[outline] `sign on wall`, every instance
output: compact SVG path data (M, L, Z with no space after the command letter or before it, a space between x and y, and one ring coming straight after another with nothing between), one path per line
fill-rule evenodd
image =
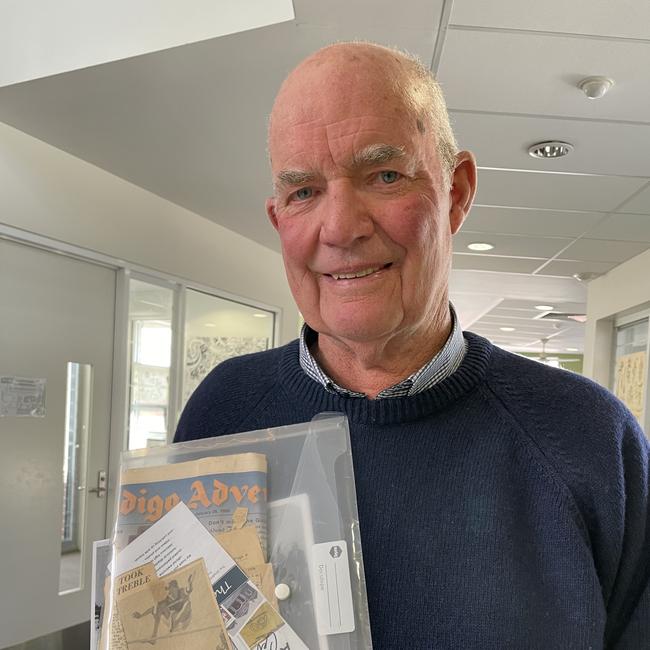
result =
M0 417L45 417L45 396L46 380L39 378L27 378L7 376L0 376Z

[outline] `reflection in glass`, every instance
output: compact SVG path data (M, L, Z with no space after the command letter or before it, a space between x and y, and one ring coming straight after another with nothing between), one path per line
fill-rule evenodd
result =
M80 589L82 585L83 529L86 493L86 470L90 413L90 399L92 392L92 367L88 364L69 362L67 368L65 432L63 467L63 508L59 593Z
M183 406L204 377L219 363L229 358L253 352L269 349L273 345L274 325L274 313L269 311L228 300L194 290L187 290L185 303L186 307L183 382Z

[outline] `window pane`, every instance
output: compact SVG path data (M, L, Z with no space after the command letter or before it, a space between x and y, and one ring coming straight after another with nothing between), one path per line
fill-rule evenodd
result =
M615 395L624 402L643 427L643 418L646 390L647 361L648 320L645 319L626 326L617 328L613 388Z
M82 585L82 574L84 513L87 490L86 466L90 420L90 397L92 393L92 365L70 362L67 365L65 436L64 453L62 472L63 484L63 511L61 541L61 553L59 577L59 593L80 589Z
M169 405L170 368L171 364L173 290L137 280L131 280L129 287L129 336L130 358L128 449L136 449L164 444L166 440Z
M268 349L273 346L274 313L193 290L186 290L186 307L183 386L183 405L209 371L222 361L236 356Z

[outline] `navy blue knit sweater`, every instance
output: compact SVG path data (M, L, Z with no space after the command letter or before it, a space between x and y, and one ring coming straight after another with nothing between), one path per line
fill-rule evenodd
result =
M300 369L297 341L273 351L232 359L219 365L193 394L181 418L175 440L180 441L307 421L321 411L345 412L350 425L373 642L378 650L398 648L511 649L551 649L650 648L650 525L648 483L649 445L631 415L611 394L586 379L502 351L476 335L467 334L468 352L458 371L428 391L412 397L377 400L347 398L328 393Z

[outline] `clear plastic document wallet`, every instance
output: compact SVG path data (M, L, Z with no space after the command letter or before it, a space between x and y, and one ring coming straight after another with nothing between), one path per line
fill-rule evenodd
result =
M124 453L122 457L109 566L97 580L102 604L94 607L97 623L96 646L104 650L130 650L151 647L161 650L355 650L372 649L348 425L345 417L336 414L298 425L273 428Z

